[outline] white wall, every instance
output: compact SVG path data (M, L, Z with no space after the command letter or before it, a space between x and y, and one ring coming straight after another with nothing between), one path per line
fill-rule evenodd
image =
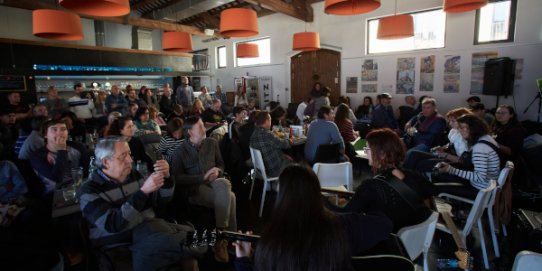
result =
M473 53L495 51L498 55L524 59L523 77L515 82L514 96L500 97L500 104L512 104L519 112L520 119L536 120L537 114L536 103L524 116L522 112L535 96L537 92L535 80L542 77L542 21L538 16L542 11L542 3L538 0L518 0L515 39L514 43L504 43L473 46L475 12L447 15L446 28L446 48L419 51L374 55L365 55L365 23L367 19L393 14L394 1L383 1L380 8L368 14L352 16L336 16L324 14L323 2L313 4L314 22L309 24L282 14L276 14L259 18L259 35L248 38L234 38L202 43L202 38L194 37L194 50L208 48L211 55L212 90L217 83L224 85L226 90L233 90L233 78L244 75L265 76L273 76L274 99L279 93L281 104L286 105L290 98L290 57L297 53L291 50L293 33L304 31L316 31L320 33L322 47L341 52L341 94L346 95L346 77L358 76L358 94L349 94L353 106L357 106L366 93L360 93L360 83L361 64L364 58L377 59L379 66L379 93L384 85L395 85L396 59L400 57L416 57L415 95L431 95L439 101L440 111L444 113L453 108L464 105L466 98L470 96L471 62ZM267 36L271 37L271 64L248 67L233 67L233 47L235 42ZM443 63L446 55L461 55L460 93L443 93ZM418 92L419 82L419 58L428 55L436 55L434 92ZM398 13L422 10L441 6L442 0L402 0L398 4ZM228 57L226 69L216 69L215 48L226 44ZM495 107L496 97L480 95L487 107ZM393 102L395 106L403 102L403 95L392 94L395 98Z

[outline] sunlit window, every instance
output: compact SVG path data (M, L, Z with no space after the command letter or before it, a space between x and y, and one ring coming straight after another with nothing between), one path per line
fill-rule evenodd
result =
M369 54L390 52L418 50L436 48L443 48L445 45L445 38L446 16L442 9L426 11L409 14L413 16L414 22L414 37L396 40L381 40L377 39L378 25L379 18L377 19L369 20L367 25L368 29L368 46L367 51Z
M224 68L227 66L226 63L227 58L226 51L226 47L224 46L219 46L216 51L217 67L218 68Z
M476 27L474 44L498 42L510 42L514 40L515 17L516 9L516 0L493 0L485 6L476 11Z
M270 54L270 37L260 39L243 42L240 43L247 43L256 44L258 45L259 53L259 57L255 58L237 58L236 56L236 60L237 66L246 66L262 64L269 64L271 59ZM234 55L237 55L237 51L236 54Z

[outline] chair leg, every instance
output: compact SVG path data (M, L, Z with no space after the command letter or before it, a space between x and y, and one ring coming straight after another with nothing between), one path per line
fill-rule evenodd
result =
M425 251L423 253L423 270L425 271L429 271L428 262L427 258L428 256L427 254L429 253Z
M506 225L504 224L502 224L502 233L504 237L507 237L508 236L507 233Z
M488 218L491 234L493 244L495 255L498 259L500 257L500 253L498 241L496 234L495 229L493 214L492 208L487 208Z
M262 195L260 208L259 213L259 217L262 217L264 202L265 204L265 199L268 183L268 182L264 180L264 183Z
M483 256L484 264L486 270L489 270L489 264L487 252L486 248L485 241L481 219L478 219L477 224L479 232L480 242L481 247Z
M251 180L252 182L250 191L249 196L249 200L251 200L254 186L255 181L256 181L254 169L253 168L250 172L251 176Z

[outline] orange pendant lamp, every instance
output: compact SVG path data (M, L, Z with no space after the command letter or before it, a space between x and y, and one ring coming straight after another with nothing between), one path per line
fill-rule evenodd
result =
M484 6L488 3L488 0L444 0L443 5L443 10L446 12L453 13L457 13L466 12L478 9Z
M126 15L130 13L130 5L129 0L59 0L59 4L63 7L71 10L80 14L101 17L111 17L122 16Z
M319 33L317 32L298 32L300 33L295 33L293 37L293 50L306 51L315 51L320 49L320 40Z
M83 32L80 17L76 14L60 10L42 9L37 9L32 12L33 22L32 20L33 28L33 35L42 38L70 41L81 40L83 39Z
M162 39L162 46L164 51L177 52L187 52L192 51L192 38L190 34L185 32L164 32Z
M257 15L256 11L250 9L240 8L231 8L225 10L221 12L220 25L220 34L227 37L246 37L256 35L258 34L258 26Z
M257 44L245 43L239 43L236 48L237 56L237 58L250 58L259 57L259 53L258 46Z
M386 17L379 19L379 22L377 35L377 39L386 40L402 39L405 38L413 37L414 35L413 17L408 14L403 14L401 15L397 15Z
M325 0L325 13L329 14L338 15L353 15L371 12L381 6L380 0Z

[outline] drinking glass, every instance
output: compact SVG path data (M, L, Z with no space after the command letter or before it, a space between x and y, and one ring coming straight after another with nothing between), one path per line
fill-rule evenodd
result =
M76 198L76 188L75 184L68 184L62 188L62 195L65 201L68 202L74 201Z
M83 177L83 168L81 167L71 168L72 178L75 186L78 187L81 185Z

